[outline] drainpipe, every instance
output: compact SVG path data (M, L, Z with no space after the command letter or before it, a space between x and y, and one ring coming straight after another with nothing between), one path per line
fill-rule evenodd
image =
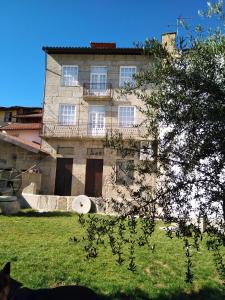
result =
M47 63L47 55L45 51L45 55L44 62L45 60L44 67L45 72L44 81L44 89L43 93L42 108L42 115L41 126L41 130L40 128L42 135L43 133L43 118L44 112L45 96L46 83L46 79ZM41 139L41 149L42 147L42 137Z
M82 101L80 97L79 101L79 105L78 116L78 135L79 137L80 129L80 108L82 104ZM82 126L82 121L81 124Z

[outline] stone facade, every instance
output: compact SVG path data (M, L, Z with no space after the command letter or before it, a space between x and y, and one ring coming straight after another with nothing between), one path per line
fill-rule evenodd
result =
M46 78L45 95L44 108L43 123L59 122L58 121L59 104L74 104L79 106L78 117L80 120L88 122L88 107L91 105L104 105L107 107L106 112L106 123L117 123L117 108L121 105L142 105L142 102L132 95L119 97L119 95L116 91L119 86L120 66L134 66L137 68L137 72L141 71L149 65L150 61L143 56L129 55L118 56L104 55L59 55L54 55L48 55L47 63ZM89 101L85 101L83 95L83 84L90 82L90 70L91 66L106 66L108 71L107 81L111 83L113 88L113 100L108 101L102 100L99 101L98 97ZM78 82L77 86L62 86L61 74L63 65L78 65ZM142 117L138 110L135 118L139 119Z
M39 153L33 153L20 147L7 142L5 142L1 140L0 143L0 169L8 169L8 170L13 168L15 169L24 171L28 169L39 162L46 155L43 155Z
M73 158L71 192L71 196L76 196L81 194L85 194L85 184L87 159L103 159L102 190L102 198L118 197L114 187L115 177L113 174L115 168L116 160L123 159L114 149L104 148L104 136L89 136L87 131L89 120L90 106L104 106L105 110L105 127L109 129L116 130L124 134L125 138L131 137L138 140L143 140L144 128L120 128L118 124L118 106L142 106L142 102L133 95L121 96L117 89L119 88L120 72L120 66L135 66L138 72L151 65L151 59L141 55L129 55L124 52L124 55L68 54L47 54L45 94L43 116L42 149L49 152L50 156L45 164L44 180L42 180L42 192L45 194L54 195L55 190L57 158ZM90 82L90 71L92 66L102 66L107 67L107 80L112 86L112 97L109 99L97 97L88 98L83 95L83 86L86 82ZM60 126L59 121L59 110L60 104L65 104L76 105L76 125L72 126ZM76 86L62 86L62 65L74 65L78 66L78 82ZM139 110L135 107L135 120L136 124L140 123L143 117ZM88 149L102 149L101 153L96 155L88 153ZM68 148L69 153L60 153L60 148ZM137 153L132 159L134 162L139 160L139 156ZM148 179L154 184L154 176ZM58 206L60 206L58 199Z
M23 188L27 187L31 182L35 183L37 187L37 193L42 193L42 174L45 169L45 162L49 159L47 155L43 153L34 153L20 147L7 142L1 140L0 143L0 184L2 179L8 178L7 175L10 170L15 170L23 173L21 175L21 180L19 183L20 187L18 190L18 195L22 193ZM28 171L34 167L37 173L32 172L32 170Z

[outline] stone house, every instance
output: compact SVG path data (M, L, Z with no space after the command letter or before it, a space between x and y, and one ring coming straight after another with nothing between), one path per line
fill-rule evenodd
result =
M40 144L41 142L40 133L42 117L42 108L37 107L10 106L12 107L0 107L0 131L9 135L12 136L18 137L23 140L33 142Z
M42 191L46 194L66 196L67 195L75 196L83 194L92 197L109 198L116 194L114 184L120 185L129 179L125 173L118 170L131 163L135 163L140 160L140 152L124 158L119 151L104 147L105 135L114 132L121 133L125 141L131 138L142 143L145 129L143 126L135 126L142 123L144 117L137 107L143 103L133 95L121 95L118 90L126 84L134 82L133 74L142 70L151 64L151 58L144 56L141 48L117 48L115 43L91 43L90 47L43 47L46 57L45 96L44 96L42 138L42 149L50 153L46 168L47 172L46 176L47 180L43 182ZM154 185L154 175L150 179ZM112 174L116 169L115 176Z
M40 123L42 118L42 108L40 107L32 107L16 106L12 106L6 107L0 106L0 126L6 125L13 122L14 124L15 122L22 123Z

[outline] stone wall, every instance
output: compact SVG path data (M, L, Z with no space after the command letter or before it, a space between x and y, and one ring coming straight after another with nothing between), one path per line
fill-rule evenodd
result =
M23 208L31 208L40 211L73 211L72 206L72 202L77 198L74 196L62 196L46 195L42 195L27 193L22 193L22 195L20 199L19 200ZM91 212L106 213L112 213L112 210L105 200L102 198L90 198L90 199L92 203L92 207Z
M34 183L35 185L36 192L37 194L40 193L41 189L42 174L40 173L22 173L22 184L20 190L22 194L22 190L30 185L30 183Z
M17 146L1 140L0 145L0 170L9 170L14 169L22 173L21 178L21 182L20 193L23 188L27 186L33 181L37 186L37 192L42 194L42 173L46 168L45 163L49 158L46 154L34 153L21 148ZM38 173L26 172L33 167L34 167ZM46 181L46 174L44 178Z
M0 169L9 169L14 168L20 170L26 170L33 166L34 164L38 163L41 159L45 157L45 155L40 154L31 152L20 147L4 141L0 141Z
M45 165L41 167L43 172L42 179L42 194L54 194L55 183L56 167L56 163L57 159L62 157L67 158L73 158L72 181L71 196L77 196L85 193L86 160L89 158L94 159L103 159L103 170L102 193L103 198L118 197L117 193L114 186L115 178L115 170L116 160L122 159L121 155L118 155L116 150L104 148L103 155L97 156L91 156L87 154L87 148L103 148L103 141L99 140L77 140L73 139L69 140L63 139L55 139L51 138L42 142L47 144L47 146L51 148L52 152L52 157L45 161ZM58 147L68 147L73 148L73 152L69 155L65 155L57 154ZM133 158L127 157L124 159L134 159L134 163L139 161L139 157L138 152ZM149 177L149 183L154 185L156 180L154 175ZM129 197L126 188L120 186L120 190Z

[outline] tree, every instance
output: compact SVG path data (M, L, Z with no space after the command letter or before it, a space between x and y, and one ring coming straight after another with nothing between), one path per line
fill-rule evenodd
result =
M187 262L186 281L192 281L193 275L191 269L190 242L197 248L202 235L199 230L200 218L205 218L207 222L208 239L208 247L213 250L221 277L225 278L225 267L219 250L225 246L225 107L225 47L223 3L220 1L213 4L208 2L208 11L200 13L206 17L214 15L222 22L221 28L211 29L206 33L202 31L201 27L197 25L195 34L189 34L188 40L180 38L177 49L172 53L155 40L148 40L143 44L144 54L154 56L154 63L151 68L136 75L136 86L128 86L121 93L132 93L144 101L144 108L139 108L146 117L145 123L148 135L152 138L154 145L158 147L157 151L153 151L154 162L148 160L143 160L137 165L128 167L127 174L133 169L140 174L135 180L135 188L131 188L127 184L127 189L137 205L131 205L124 194L122 203L113 198L116 210L120 213L118 217L112 220L100 220L95 216L90 218L87 231L89 243L86 249L89 257L95 257L97 253L96 242L101 243L103 235L108 236L112 251L118 255L118 263L123 263L122 250L124 243L130 243L129 269L134 271L136 267L134 257L135 245L141 246L148 243L153 251L155 246L150 244L149 238L154 230L155 220L160 206L162 212L160 216L165 222L176 221L179 229L177 235L184 240ZM128 145L124 143L120 136L114 135L107 138L106 146L120 149L125 156L128 151L140 151L149 154L149 146L140 149L138 144L131 140ZM143 235L136 237L136 216L140 217ZM159 183L154 187L148 184L147 177L152 174L156 175ZM128 239L124 238L125 223L128 227L130 235ZM115 225L119 235L115 238ZM193 237L192 241L188 240L189 235ZM153 87L150 93L148 87ZM168 230L167 235L173 234ZM81 223L85 222L81 216Z

